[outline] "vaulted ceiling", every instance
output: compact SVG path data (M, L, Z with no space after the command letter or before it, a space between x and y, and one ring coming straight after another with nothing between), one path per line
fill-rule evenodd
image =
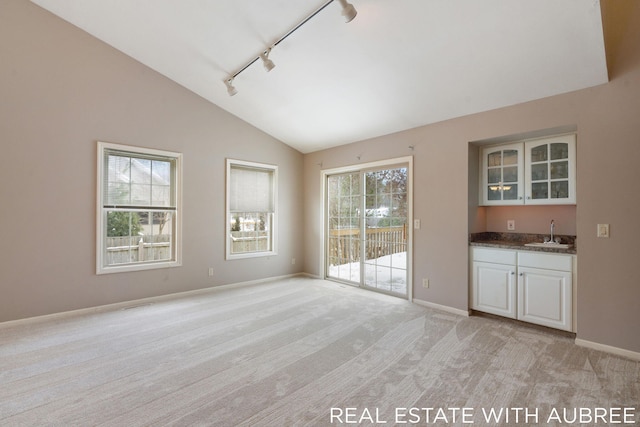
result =
M600 6L598 0L350 0L358 12L354 20L345 24L339 1L334 1L272 49L269 57L277 66L267 73L259 59L235 78L236 96L229 96L224 81L325 4L327 0L296 1L272 0L36 0L32 1L283 142L305 153L480 112L607 83L607 73Z

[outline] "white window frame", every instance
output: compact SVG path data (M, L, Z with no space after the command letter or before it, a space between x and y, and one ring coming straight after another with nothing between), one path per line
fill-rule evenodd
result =
M255 162L232 159L226 158L226 174L225 237L226 259L229 260L272 256L277 255L278 217L278 166L274 165ZM268 171L273 174L272 203L273 208L270 235L269 238L271 242L270 246L270 250L249 252L232 253L232 236L231 232L233 216L231 212L231 171L233 167L246 168L251 168Z
M96 232L97 236L96 243L96 274L103 274L156 269L182 266L182 154L176 152L124 145L98 141L97 156L97 187ZM106 216L105 195L106 184L105 179L105 166L106 156L109 151L118 151L132 156L165 158L175 163L172 186L173 195L175 202L175 208L173 216L171 259L160 261L141 261L133 263L110 265L106 265Z

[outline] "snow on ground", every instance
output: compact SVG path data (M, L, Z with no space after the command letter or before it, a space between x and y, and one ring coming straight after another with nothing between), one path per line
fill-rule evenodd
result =
M373 259L365 260L364 277L364 284L369 287L406 295L407 291L406 276L406 252L402 252ZM346 264L329 266L328 276L331 277L353 282L360 283L360 262Z

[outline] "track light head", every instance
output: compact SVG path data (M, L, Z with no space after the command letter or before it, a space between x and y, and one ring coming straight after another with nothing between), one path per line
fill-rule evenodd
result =
M342 7L342 14L345 18L345 22L349 22L353 20L356 16L357 15L357 11L353 5L347 2L347 0L339 0L340 3Z
M234 79L233 77L229 77L229 78L224 81L226 82L224 82L227 88L227 91L229 96L233 96L237 94L237 90L232 84Z
M275 64L269 59L269 55L271 51L271 48L268 48L267 50L260 54L260 58L262 59L264 67L268 73L270 71L275 67Z

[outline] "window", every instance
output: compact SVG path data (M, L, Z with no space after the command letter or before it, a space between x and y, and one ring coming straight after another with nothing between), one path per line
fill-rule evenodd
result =
M277 172L277 166L251 162L227 159L227 181L226 254L229 259L276 255L276 240Z
M99 142L98 149L97 268L97 274L178 266L181 265L180 224L181 219L180 202L181 154L177 153Z

